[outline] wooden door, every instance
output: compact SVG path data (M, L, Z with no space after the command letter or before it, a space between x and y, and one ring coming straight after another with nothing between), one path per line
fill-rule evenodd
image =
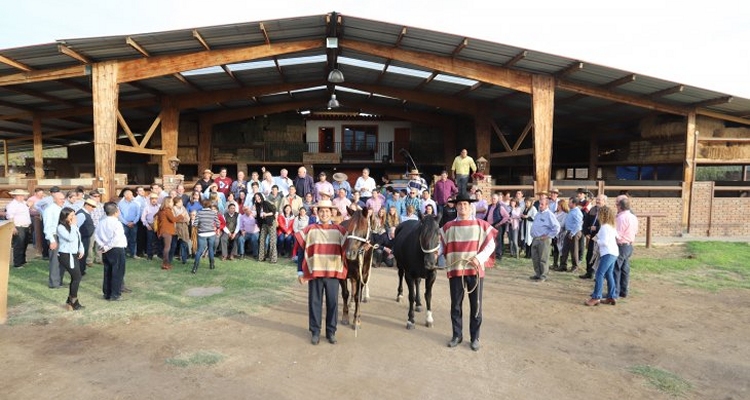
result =
M394 135L393 152L392 156L395 164L397 164L405 162L404 157L399 153L402 148L409 151L410 139L410 128L396 128L394 131Z
M335 150L334 135L335 129L332 127L320 127L319 130L318 144L319 148L318 151L321 153L333 153Z

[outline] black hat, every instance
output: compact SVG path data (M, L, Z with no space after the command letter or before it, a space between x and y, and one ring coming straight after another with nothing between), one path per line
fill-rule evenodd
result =
M587 190L583 188L578 188L576 191L576 193L580 193L585 194L587 193Z
M464 194L460 193L454 198L452 198L448 200L448 202L455 203L462 202L460 201L465 201L471 203L478 201L476 199L472 198L467 194Z
M54 193L59 192L61 191L59 187L58 186L55 186L51 187L49 191L51 192L49 193Z

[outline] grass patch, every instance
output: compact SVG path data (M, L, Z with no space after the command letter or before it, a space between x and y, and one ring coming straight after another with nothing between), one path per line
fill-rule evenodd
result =
M226 357L219 353L208 351L200 351L190 354L180 355L176 357L166 359L165 362L170 365L183 368L194 366L207 366L214 365L222 361Z
M668 371L648 365L637 365L630 368L630 372L645 378L650 385L663 392L675 397L679 397L685 395L692 387L690 383L677 375Z
M216 269L209 271L207 260L202 260L197 275L190 274L191 264L182 265L178 260L170 271L160 270L160 260L127 260L125 280L132 293L122 295L128 300L121 302L109 302L102 299L102 265L90 267L79 288L79 299L86 308L80 312L65 312L63 306L68 295L67 285L70 281L69 274L65 276L66 289L51 289L47 288L48 274L48 263L40 259L32 259L22 270L11 270L9 285L9 324L46 324L62 318L79 324L106 323L156 315L171 318L211 318L256 313L264 307L284 299L290 295L292 286L296 284L296 265L286 260L280 259L278 264L262 263L251 260L224 262L216 260ZM208 296L194 297L184 295L189 288L221 287L223 291Z

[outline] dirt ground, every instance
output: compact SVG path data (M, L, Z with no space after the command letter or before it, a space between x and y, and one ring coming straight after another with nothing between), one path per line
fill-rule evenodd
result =
M339 325L338 344L311 346L307 329L307 288L291 282L292 297L257 314L221 318L172 321L158 318L136 319L105 325L79 325L63 321L44 325L0 326L1 366L0 397L8 399L84 398L143 399L244 398L305 399L390 399L401 398L426 399L468 398L477 399L582 399L589 398L656 399L674 398L648 385L643 378L629 371L633 366L650 365L672 372L692 384L684 399L750 399L750 345L747 330L750 325L750 293L743 291L706 292L677 286L654 279L641 279L635 270L631 296L614 306L584 307L581 302L591 293L592 281L565 279L555 272L547 283L535 284L528 280L529 271L496 268L488 272L484 290L484 316L480 352L472 352L466 342L453 350L446 347L450 334L448 283L442 272L435 287L433 310L436 323L432 329L424 326L424 313L419 313L417 330L405 330L407 305L395 302L397 277L395 269L375 268L371 286L372 301L364 306L363 326L356 338L352 329ZM166 360L208 351L223 356L217 364L177 366Z

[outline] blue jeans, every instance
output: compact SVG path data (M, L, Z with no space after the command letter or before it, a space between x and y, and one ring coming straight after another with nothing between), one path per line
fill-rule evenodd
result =
M467 188L469 179L469 175L458 175L457 173L456 178L456 185L459 191L459 193L463 194L467 194Z
M133 227L128 227L128 224L123 224L125 235L127 240L126 255L131 257L136 255L137 231L138 233L137 225L134 224Z
M214 261L215 243L216 235L205 237L199 235L197 249L194 262L194 267L196 270L199 265L201 257L203 253L207 248L208 251L208 256L210 265L214 265Z
M239 255L244 256L245 252L245 243L249 241L250 247L250 254L254 257L258 257L259 243L259 233L252 233L246 232L245 234L238 237L238 251Z
M615 299L617 296L614 274L614 267L617 257L608 253L607 255L600 256L599 265L596 271L594 291L591 296L592 299L602 299L603 281L606 277L608 289L607 298Z
M277 249L278 253L289 256L291 255L292 247L294 240L294 234L285 234L281 233L277 235Z
M180 258L183 263L185 263L189 255L190 251L188 247L188 243L182 240L177 240L177 245L179 249L180 253Z

